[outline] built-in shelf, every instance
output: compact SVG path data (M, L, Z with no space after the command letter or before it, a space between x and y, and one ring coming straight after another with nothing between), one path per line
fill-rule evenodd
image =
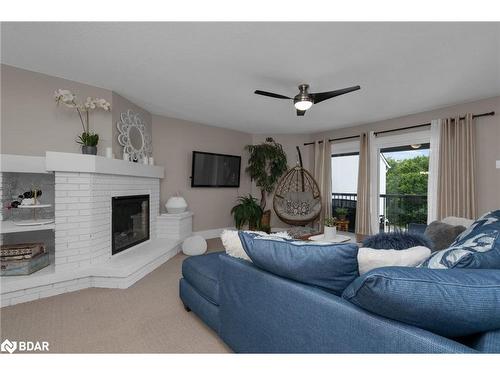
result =
M163 167L131 162L117 159L108 158L100 156L71 153L53 152L46 152L45 162L47 171L92 173L141 177L160 178L164 178L164 169Z
M101 264L89 265L88 267L58 271L56 265L52 264L30 275L18 276L4 276L0 277L0 282L2 286L2 293L7 293L24 289L39 287L56 283L87 278L92 278L92 287L100 287L127 288L146 274L150 272L177 254L180 250L181 240L176 240L154 239L132 248L112 257L108 260Z
M53 206L50 204L37 204L35 205L20 205L15 208L31 209L35 209L46 208Z
M28 156L22 155L4 154L0 154L0 172L6 172L29 173L49 173L46 168L44 156Z
M46 230L55 230L55 225L53 221L49 219L47 220L40 219L40 222L43 223L48 221L52 221L51 223L41 224L34 224L33 220L29 220L17 221L15 222L10 220L0 221L0 232L1 234L22 232L26 232Z

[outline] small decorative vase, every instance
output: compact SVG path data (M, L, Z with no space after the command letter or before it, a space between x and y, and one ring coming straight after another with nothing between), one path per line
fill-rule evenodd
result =
M83 145L82 148L82 154L96 155L97 153L97 146L89 146Z
M176 214L184 212L187 208L188 206L186 201L183 197L179 196L173 196L168 199L168 200L165 205L166 209L169 214Z
M326 226L324 228L324 239L327 240L331 240L335 238L336 236L336 227L332 227Z

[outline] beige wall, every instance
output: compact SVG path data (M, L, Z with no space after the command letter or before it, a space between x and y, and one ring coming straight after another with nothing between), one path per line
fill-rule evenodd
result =
M230 213L230 209L234 206L237 196L250 193L250 180L244 171L246 167L248 158L244 146L252 143L252 136L246 133L198 124L186 121L153 115L152 119L153 143L153 154L156 164L164 166L166 177L162 180L160 189L161 211L165 211L164 204L169 197L178 192L187 200L190 210L194 213L193 224L193 231L199 231L234 226L234 222ZM242 156L240 188L191 188L190 183L192 155L192 150L229 154Z
M1 153L32 155L45 155L45 151L80 152L80 146L74 141L78 134L82 132L82 127L78 116L75 110L62 106L58 108L53 98L54 92L58 89L69 89L81 99L85 100L87 96L99 97L111 102L112 98L111 91L60 78L25 70L1 64ZM91 112L91 128L101 136L98 147L98 153L103 155L106 147L111 146L112 132L110 125L111 113L102 111Z
M25 70L1 64L1 153L32 155L44 155L46 151L80 152L79 146L74 141L81 129L77 114L71 109L63 107L58 108L53 100L53 92L59 88L69 89L83 99L88 96L101 97L111 102L113 106L112 113L99 111L91 114L92 128L100 135L99 154L103 155L106 147L112 146L117 157L121 157L121 148L116 141L116 123L121 112L131 109L141 114L153 135L153 153L156 163L165 167L166 176L161 185L162 208L169 196L178 191L184 195L194 213L194 230L205 230L235 225L229 212L237 196L252 193L255 197L260 198L259 190L251 183L245 171L248 156L244 148L246 144L263 142L268 135L284 146L291 167L297 162L295 146L300 144L305 168L313 170L313 146L303 146L304 142L325 137L340 137L358 134L363 131L392 129L428 122L433 119L463 114L467 112L478 113L496 111L496 116L477 119L477 167L478 207L480 212L500 207L500 170L495 169L495 160L500 160L500 97L493 98L354 127L309 135L287 135L277 134L256 135L152 115L119 95L108 90L60 78ZM225 153L243 156L242 162L241 185L239 189L191 188L189 178L191 170L191 154L193 150ZM273 213L272 226L284 226ZM268 202L268 208L273 207L271 198Z
M253 144L259 144L265 141L267 137L272 137L277 142L281 144L287 156L288 166L290 168L296 165L297 161L297 155L296 146L299 146L301 153L304 167L313 173L312 169L314 164L314 146L304 146L303 144L311 139L311 136L306 134L295 134L291 135L281 134L261 134L253 136ZM278 227L290 227L279 219L273 209L273 193L267 198L266 209L271 209L271 226L275 228ZM252 183L252 195L260 201L260 189L255 186L255 183Z
M414 114L398 118L347 128L339 129L312 135L313 139L318 139L324 137L335 138L360 134L361 132L386 130L427 123L434 119L460 115L470 112L477 114L495 111L496 115L476 119L476 129L477 181L478 215L490 210L500 208L500 170L495 168L495 161L500 159L500 97L495 97L474 102L452 106L436 110Z
M116 158L121 158L123 153L123 147L119 144L117 139L118 135L117 124L120 120L121 113L126 112L130 109L134 112L139 114L146 126L146 130L152 137L152 117L151 113L136 105L120 95L114 92L112 94L112 144L113 152Z

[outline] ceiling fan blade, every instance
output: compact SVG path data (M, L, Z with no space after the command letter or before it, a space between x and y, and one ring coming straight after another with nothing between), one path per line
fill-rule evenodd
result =
M276 98L281 99L292 99L292 98L282 95L274 93L259 90L255 90L254 93L260 95Z
M304 109L304 111L300 110L296 110L297 116L304 116L306 112Z
M328 99L354 91L359 90L361 86L352 86L354 87L350 87L333 91L318 93L312 93L310 94L313 100L314 104L316 104Z

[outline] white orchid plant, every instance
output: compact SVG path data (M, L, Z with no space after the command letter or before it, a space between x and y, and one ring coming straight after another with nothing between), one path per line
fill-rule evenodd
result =
M77 97L70 90L58 89L53 96L58 105L62 104L69 108L76 109L82 125L83 133L78 138L77 142L85 146L97 146L99 139L99 135L90 131L89 116L89 112L94 110L101 109L108 112L111 108L111 104L104 99L100 98L87 97L86 101L83 103L77 103Z

